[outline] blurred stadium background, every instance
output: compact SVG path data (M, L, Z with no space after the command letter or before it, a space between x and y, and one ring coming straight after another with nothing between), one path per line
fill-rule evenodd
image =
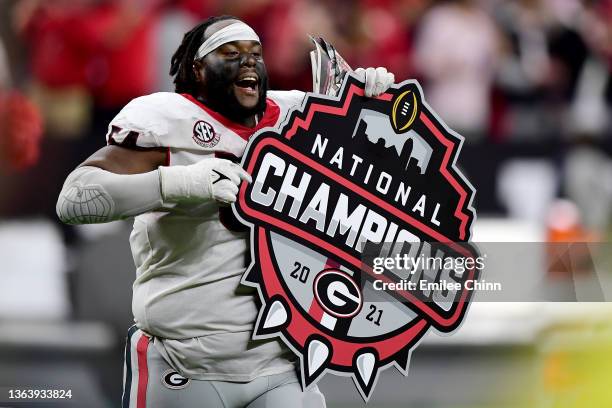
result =
M264 42L264 55L273 89L309 89L311 85L308 34L320 35L330 41L353 67L386 66L399 79L418 78L428 101L444 120L467 139L458 163L478 191L475 202L478 214L473 237L481 242L609 242L612 193L612 0L581 0L362 0L356 1L222 0L0 0L0 391L8 388L70 388L81 407L115 407L120 403L123 337L131 322L131 284L135 273L128 245L129 221L95 226L69 227L58 223L54 204L66 174L103 144L107 123L130 98L172 88L168 63L184 32L206 16L221 14L236 15L254 27ZM462 328L453 337L428 336L414 353L408 379L391 369L383 372L369 407L612 407L612 391L608 384L612 371L612 312L607 303L511 303L474 303ZM331 408L363 405L349 379L327 375L320 383ZM549 271L544 261L534 260L539 278ZM3 400L0 406L31 406ZM66 401L35 406L67 406Z

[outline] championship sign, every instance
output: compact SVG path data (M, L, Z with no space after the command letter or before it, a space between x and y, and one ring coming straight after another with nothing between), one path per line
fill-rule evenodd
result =
M293 112L278 129L265 129L250 139L241 163L253 178L252 184L242 184L234 211L239 220L251 228L252 263L243 280L244 284L256 287L263 304L256 325L254 338L280 337L300 357L303 388L313 384L326 372L352 377L362 397L368 400L380 371L393 365L407 375L410 353L429 329L449 333L457 328L465 315L471 296L463 282L477 279L478 268L465 262L461 268L441 263L437 266L413 263L407 270L390 264L393 260L420 259L437 256L444 260L471 259L476 255L468 243L475 214L471 206L474 190L454 166L463 140L447 128L424 101L420 86L414 81L407 81L392 87L376 98L365 98L362 82L347 75L337 98L308 94L301 108ZM422 287L415 283L424 281L443 285Z

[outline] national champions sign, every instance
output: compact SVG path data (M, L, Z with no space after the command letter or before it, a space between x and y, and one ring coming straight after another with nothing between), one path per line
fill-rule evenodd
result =
M254 333L256 339L279 336L301 359L302 386L307 387L316 382L325 372L352 377L362 397L368 399L381 370L393 365L407 375L410 353L429 329L450 334L463 321L472 293L463 287L453 290L401 290L401 283L425 279L432 282L451 279L460 282L478 278L478 269L471 267L458 272L448 267L414 269L408 273L391 268L374 269L374 258L398 256L410 252L416 256L442 254L445 258L474 257L476 253L468 243L475 214L471 206L474 190L454 165L463 139L447 128L423 100L421 88L415 81L407 81L392 87L377 98L365 98L363 84L351 76L347 76L337 98L309 94L301 108L293 112L279 129L264 129L250 140L241 163L253 177L253 184L242 184L234 211L239 220L251 228L252 263L243 280L244 284L256 287L263 304Z

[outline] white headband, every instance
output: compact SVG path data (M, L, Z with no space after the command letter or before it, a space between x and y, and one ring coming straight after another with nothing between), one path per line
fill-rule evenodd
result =
M252 28L243 22L236 22L225 27L217 31L208 38L199 48L195 56L194 61L202 58L222 45L233 41L250 40L260 42L260 40L258 36Z

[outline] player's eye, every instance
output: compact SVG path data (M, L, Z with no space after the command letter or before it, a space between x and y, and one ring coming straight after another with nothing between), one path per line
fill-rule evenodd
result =
M227 57L230 58L237 58L239 56L239 52L237 51L227 51L223 54Z

